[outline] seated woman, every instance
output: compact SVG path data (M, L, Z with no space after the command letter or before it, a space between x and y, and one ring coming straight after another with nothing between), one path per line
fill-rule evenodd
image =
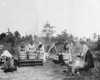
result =
M75 62L71 65L72 69L72 73L75 73L75 71L87 71L92 68L94 68L94 62L92 54L88 48L85 42L83 44L83 51L82 55L83 59L79 58L78 57L76 61L75 59Z
M6 72L12 72L16 70L17 70L17 66L15 61L14 61L13 57L8 50L5 50L1 56L2 59L4 63L3 68L5 73Z
M17 66L13 63L15 63L14 60L14 59L7 57L6 56L6 60L4 64L4 72L12 72L17 70Z
M40 41L39 44L37 48L37 50L38 54L37 52L38 58L45 60L43 62L47 61L46 60L46 58L44 50L44 46Z
M28 52L31 53L35 53L36 52L36 48L34 42L35 41L30 41L30 42L27 47Z
M34 43L34 41L30 41L30 42L27 47L27 51L28 59L36 59L37 57L36 51L36 47ZM34 57L31 57L32 56Z
M26 45L23 41L19 46L19 52L18 56L19 54L19 59L21 59L25 58L26 59L27 58L26 54L27 56L26 51ZM20 57L23 56L24 55L24 57Z
M64 58L63 60L63 55L60 53L56 55L58 56L54 58L53 61L56 65L57 64L65 65ZM55 58L56 58L56 59L55 60Z
M65 65L65 62L63 58L63 54L59 54L59 62L61 65Z

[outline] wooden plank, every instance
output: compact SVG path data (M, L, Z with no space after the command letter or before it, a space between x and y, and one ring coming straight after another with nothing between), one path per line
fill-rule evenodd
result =
M27 59L28 60L19 60L20 67L21 66L30 66L41 65L42 67L43 63L43 59L35 59L31 60Z
M43 65L43 63L21 63L20 66L34 66L39 65Z
M35 63L40 64L38 63L43 63L43 61L35 61L33 62L19 62L21 63L25 63L26 64L31 63Z
M42 58L41 60L35 59L37 60L19 60L19 62L43 62Z

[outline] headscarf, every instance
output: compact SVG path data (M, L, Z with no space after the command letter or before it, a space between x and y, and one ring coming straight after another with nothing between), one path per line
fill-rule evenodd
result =
M1 56L2 58L3 56L12 58L13 57L8 50L5 50Z
M67 41L65 41L64 44L64 48L65 50L69 50L69 47L66 46L70 43Z

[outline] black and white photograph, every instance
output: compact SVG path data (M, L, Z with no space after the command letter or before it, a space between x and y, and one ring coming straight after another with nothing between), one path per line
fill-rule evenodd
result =
M0 0L0 80L100 80L100 0Z

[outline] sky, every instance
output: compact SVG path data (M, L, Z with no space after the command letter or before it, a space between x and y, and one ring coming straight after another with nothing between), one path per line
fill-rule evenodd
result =
M40 33L43 28L43 27L47 21L53 26L57 27L55 28L56 34L60 34L62 30L63 32L65 28L66 30L67 28L67 32L72 34L75 36L79 37L83 37L84 36L88 38L88 37L92 37L93 33L95 33L100 34L100 0L0 0L0 33L5 32L7 32L8 27L12 32L13 32L17 30L18 31L22 34L20 35L32 34L32 35L36 34L40 34Z

